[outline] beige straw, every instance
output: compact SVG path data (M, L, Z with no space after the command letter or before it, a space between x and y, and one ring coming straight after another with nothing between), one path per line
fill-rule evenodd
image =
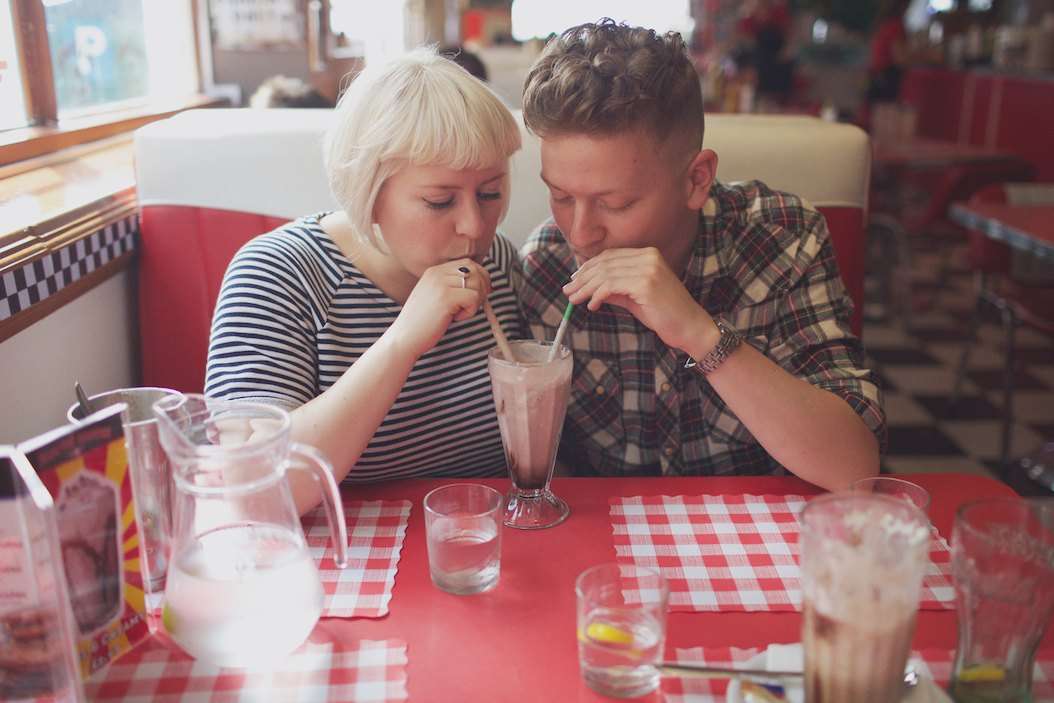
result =
M499 323L488 299L484 299L483 304L484 310L492 330L493 335L502 354L506 361L514 362L516 360L508 341Z

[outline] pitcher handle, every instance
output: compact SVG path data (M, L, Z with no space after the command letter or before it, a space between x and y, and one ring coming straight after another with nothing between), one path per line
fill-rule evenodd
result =
M348 542L346 522L338 487L333 475L332 467L325 455L315 448L309 445L293 442L290 447L291 458L299 459L302 463L296 467L309 470L320 485L322 500L334 545L335 563L338 568L346 568L348 559Z

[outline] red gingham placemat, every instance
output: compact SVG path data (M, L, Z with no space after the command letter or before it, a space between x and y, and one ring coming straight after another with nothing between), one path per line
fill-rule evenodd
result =
M802 496L752 495L706 495L702 496L658 496L613 498L610 502L616 555L618 562L659 569L670 583L670 611L801 611L800 572L798 561L799 512L807 500ZM945 540L936 534L920 600L920 609L949 609L954 607L954 589L950 575L950 553Z
M665 703L725 703L728 679L687 679L663 678L662 687ZM744 666L748 660L765 649L741 649L729 647L709 648L676 648L672 658L677 663L694 663L715 666ZM950 676L955 650L928 649L911 653L918 675L933 679L942 690L946 687ZM1032 696L1035 703L1054 701L1054 651L1045 651L1038 654L1035 660Z
M695 679L663 678L661 685L665 703L725 703L728 679ZM676 649L672 660L681 663L691 663L725 667L741 665L762 650L756 648L744 649L729 647L707 648L698 647L686 649Z
M335 565L331 538L323 509L319 508L304 516L303 525L309 548L318 565L325 594L322 617L383 617L387 612L411 506L410 501L361 501L344 499L344 505L349 541L349 559L346 569L338 569Z
M120 700L130 703L215 703L280 700L284 703L375 703L406 700L406 643L400 640L362 641L347 646L330 642L306 643L277 668L273 666L250 669L221 668L194 660L165 638L153 638L135 648L95 675L85 686L86 697L94 701Z

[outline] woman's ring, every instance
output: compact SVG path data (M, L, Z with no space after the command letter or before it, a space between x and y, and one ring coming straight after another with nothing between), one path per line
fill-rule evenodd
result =
M459 266L458 271L462 274L461 281L461 287L466 289L467 285L467 278L470 271L468 267L464 266Z

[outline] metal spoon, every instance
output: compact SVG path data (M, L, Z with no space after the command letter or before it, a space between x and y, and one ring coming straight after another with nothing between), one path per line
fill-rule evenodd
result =
M81 386L79 382L75 380L74 387L75 392L79 406L80 406L82 419L88 416L93 412L91 403L87 395Z
M710 666L699 664L690 664L670 662L663 662L659 667L661 675L670 677L689 678L746 678L768 680L794 680L803 679L803 671L773 671L765 669L747 669L732 667Z
M662 676L681 678L745 678L763 680L781 681L802 679L805 674L801 671L776 671L764 669L747 669L732 667L710 666L699 664L668 662L664 662L658 667ZM908 667L905 672L904 679L905 688L912 688L918 685L919 677L914 667Z

